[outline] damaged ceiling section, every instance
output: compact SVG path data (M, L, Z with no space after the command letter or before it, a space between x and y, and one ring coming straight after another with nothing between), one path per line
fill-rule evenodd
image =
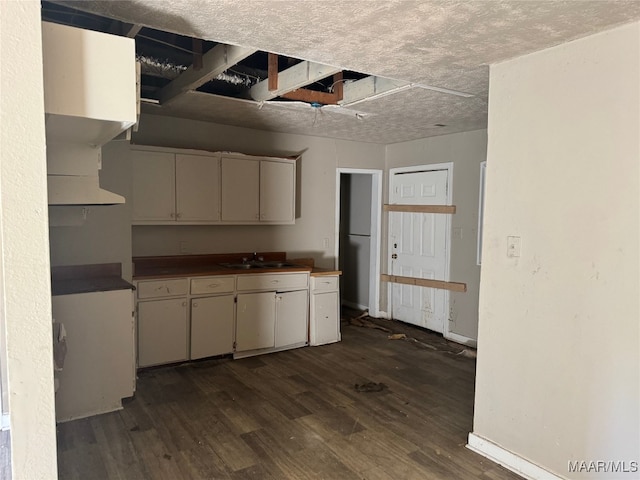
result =
M137 59L141 66L141 96L143 102L166 105L183 95L194 91L236 99L260 102L301 102L316 108L328 105L346 107L412 88L422 88L471 98L472 94L423 85L413 84L341 69L335 67L248 48L192 38L123 22L50 2L42 2L42 20L136 38ZM361 118L367 115L360 112Z

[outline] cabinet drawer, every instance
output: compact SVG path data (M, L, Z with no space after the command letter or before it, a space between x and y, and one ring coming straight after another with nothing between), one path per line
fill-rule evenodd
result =
M219 293L224 293L233 292L235 288L235 276L214 276L212 277L207 277L191 279L191 283L190 290L192 295L200 294Z
M339 286L339 280L338 276L321 276L317 277L311 277L311 290L314 292L337 291Z
M308 274L304 273L294 273L290 274L270 274L244 275L238 276L237 283L237 291L264 290L281 291L285 289L304 288L308 288Z
M181 295L186 295L188 290L188 282L187 278L178 278L176 279L168 279L148 281L139 281L137 284L137 295L139 299L176 296Z

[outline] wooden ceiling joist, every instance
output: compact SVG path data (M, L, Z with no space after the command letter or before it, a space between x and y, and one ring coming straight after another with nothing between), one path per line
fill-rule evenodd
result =
M179 96L199 87L242 60L256 52L255 49L229 45L225 45L219 44L202 56L202 69L196 70L193 65L160 90L160 103L165 104Z
M264 80L253 86L250 90L251 97L257 101L266 101L278 97L330 76L339 73L341 69L330 66L307 61L303 61L277 74L277 88L270 90L270 79Z
M343 75L341 71L333 76L333 92L330 93L305 89L301 88L281 95L283 97L291 100L295 100L310 103L318 103L324 105L337 105L342 98L343 92L342 88L343 84Z
M273 53L268 53L268 90L273 91L278 89L278 55Z

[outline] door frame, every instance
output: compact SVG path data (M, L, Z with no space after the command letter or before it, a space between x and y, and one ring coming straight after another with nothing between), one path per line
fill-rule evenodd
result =
M369 298L369 303L368 307L369 313L372 317L380 317L380 285L381 231L381 221L383 182L383 170L373 169L341 168L336 168L336 175L335 232L334 240L335 250L335 269L339 268L340 221L341 191L341 174L360 174L371 175L372 180L371 207L371 238L370 261Z
M445 163L429 164L395 168L389 169L389 180L388 185L389 202L392 197L393 179L394 175L400 173L414 173L430 171L443 170L447 170L447 205L452 205L453 201L453 162L447 162ZM445 259L445 278L440 280L450 281L451 249L451 236L452 216L449 214L445 214L446 218L445 237L446 250ZM445 317L443 320L443 337L452 339L460 336L449 331L450 307L450 291L445 289L443 297ZM391 256L393 253L391 237L391 224L388 220L387 242L388 252L388 270L393 274L391 270ZM393 283L387 283L387 304L389 307L389 317L393 319Z

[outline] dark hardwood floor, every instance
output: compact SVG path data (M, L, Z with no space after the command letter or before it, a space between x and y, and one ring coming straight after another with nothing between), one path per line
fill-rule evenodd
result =
M463 356L439 336L395 322L381 322L420 341L390 340L384 331L342 324L343 342L239 360L222 359L141 371L135 398L126 401L122 411L58 425L58 466L60 479L357 479L464 479L511 480L521 478L465 448L472 421L475 360Z

